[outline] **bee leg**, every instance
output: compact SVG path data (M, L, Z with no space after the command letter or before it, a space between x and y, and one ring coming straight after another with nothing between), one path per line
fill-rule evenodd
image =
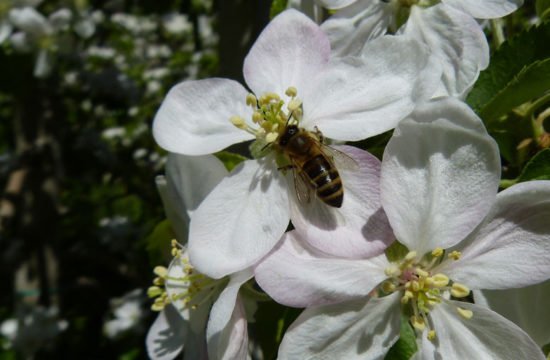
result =
M321 143L324 143L324 137L322 133L318 128L319 127L315 126L314 129L315 130L314 133L318 138Z
M285 165L287 166L278 167L278 170L281 171L286 172L288 170L294 169L297 167L294 165Z

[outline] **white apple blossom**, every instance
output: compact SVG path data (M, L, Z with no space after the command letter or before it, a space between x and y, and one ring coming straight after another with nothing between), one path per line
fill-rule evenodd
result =
M434 5L434 1L403 2L395 0L385 2L376 0L362 0L354 2L339 11L324 22L321 26L331 40L332 47L339 56L346 56L361 53L369 41L385 34L390 29L398 35L407 36L424 43L429 47L435 60L444 68L439 89L434 96L451 96L463 98L476 81L480 71L488 67L489 57L489 46L481 27L471 15L444 2ZM342 3L339 1L326 1L325 6L332 8ZM408 17L407 21L402 20L404 16Z
M384 38L370 43L365 57L332 61L328 39L316 24L297 11L287 10L274 19L262 33L245 59L243 72L247 84L254 94L249 93L241 84L231 80L218 78L184 82L172 88L155 117L153 130L156 141L168 151L190 155L214 153L240 141L255 140L256 149L264 148L264 153L239 165L217 186L196 211L190 225L189 250L192 263L204 274L216 278L247 268L262 258L280 239L291 218L295 227L304 234L314 234L318 245L323 251L339 253L342 248L334 245L334 231L345 226L350 247L345 250L359 257L382 252L391 236L385 217L380 210L377 188L369 184L377 178L375 157L363 151L349 147L341 148L359 164L360 171L339 170L346 191L341 209L330 208L315 198L305 206L297 201L290 176L286 177L279 169L289 163L271 144L275 143L289 120L310 131L318 129L329 138L339 140L358 140L390 130L419 103L432 95L432 77L439 77L438 69L431 66L427 52L416 42L401 38Z
M536 181L515 185L497 195L500 173L500 161L497 145L487 133L480 119L465 105L451 98L425 104L400 123L388 144L383 157L380 183L382 204L398 241L407 248L403 256L390 262L384 255L362 259L328 256L311 249L297 232L287 233L285 241L256 268L255 275L259 285L276 300L291 306L308 307L288 330L279 349L279 359L383 359L387 351L399 337L401 315L409 316L409 322L416 330L419 349L414 359L544 359L542 352L533 340L517 326L486 307L457 300L468 296L470 290L514 288L550 279L550 181Z
M211 279L195 270L189 260L186 248L173 240L173 259L168 269L159 266L154 270L158 277L155 281L156 285L148 289L149 296L157 297L153 306L154 310L162 310L147 335L147 348L150 358L156 360L166 360L174 358L183 351L186 358L197 359L207 358L212 359L246 359L248 352L247 322L243 298L239 293L240 287L253 276L252 269L245 269L220 279ZM157 178L157 183L165 208L166 213L179 240L186 242L189 219L199 204L227 173L222 163L212 155L191 157L174 154L170 154L166 166L166 178Z
M60 9L51 14L47 18L30 6L25 8L11 10L9 15L11 24L20 31L15 33L11 37L11 45L18 51L23 52L36 51L36 57L34 71L34 75L39 78L43 78L48 76L52 70L54 58L54 53L58 50L58 46L56 38L58 33L67 29L72 18L72 14L70 10L65 8Z

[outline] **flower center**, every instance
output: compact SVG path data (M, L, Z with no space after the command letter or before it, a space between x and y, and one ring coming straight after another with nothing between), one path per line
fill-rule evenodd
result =
M258 98L252 93L248 94L246 98L246 104L254 109L250 122L248 122L240 116L232 116L230 119L231 123L238 128L248 132L256 137L256 141L261 147L265 147L277 141L287 125L291 124L297 125L303 116L302 101L297 96L297 89L294 87L289 87L285 93L290 99L287 105L278 94L270 92L265 93Z
M185 247L180 244L175 240L172 240L172 254L174 258L171 263L169 269L162 266L155 267L154 272L157 276L153 282L154 285L149 288L147 292L150 298L156 298L152 306L152 310L157 311L163 310L165 306L171 303L181 312L189 309L193 310L204 304L212 301L218 294L227 282L227 278L217 279L212 279L202 274L197 272L189 262L188 254Z
M427 330L428 339L435 340L436 333L429 320L429 314L432 309L450 295L456 298L465 298L471 292L467 286L450 280L445 274L439 273L432 274L432 270L441 260L445 252L442 248L437 248L428 255L419 259L415 251L410 251L400 262L394 263L385 270L388 279L382 283L381 290L387 294L397 291L402 292L401 303L409 309L411 325L420 332ZM467 320L473 316L472 311L457 307L457 312ZM461 255L459 251L453 251L447 255L450 260L458 260Z

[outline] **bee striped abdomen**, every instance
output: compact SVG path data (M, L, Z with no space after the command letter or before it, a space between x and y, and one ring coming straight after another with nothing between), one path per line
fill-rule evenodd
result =
M343 191L342 182L338 172L323 155L317 155L308 161L303 165L302 169L307 175L311 181L312 185L315 187L317 196L326 204L337 208L341 207L343 200Z

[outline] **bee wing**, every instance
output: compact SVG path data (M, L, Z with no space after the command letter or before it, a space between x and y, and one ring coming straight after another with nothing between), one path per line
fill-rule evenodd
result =
M326 155L330 157L337 169L342 170L348 170L355 171L359 169L359 165L356 160L351 157L345 153L327 145L323 144L322 148Z
M299 170L296 166L294 166L293 173L295 191L298 199L300 203L309 203L311 199L310 195L311 189L308 183L308 180L304 172Z

